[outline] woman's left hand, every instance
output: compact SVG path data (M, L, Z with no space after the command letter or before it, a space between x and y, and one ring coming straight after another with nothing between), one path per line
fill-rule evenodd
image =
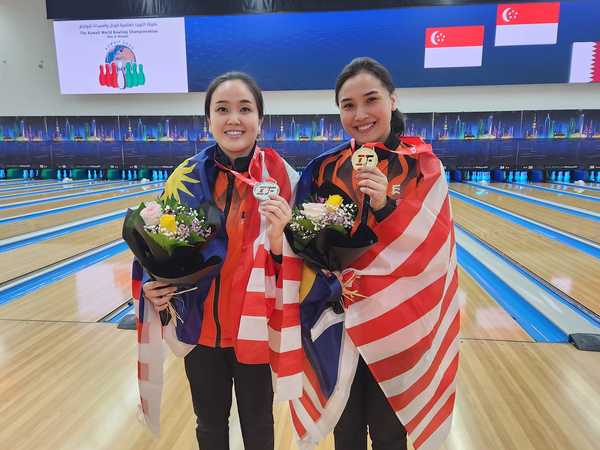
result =
M267 232L267 238L269 239L271 250L274 254L281 254L282 248L283 230L292 217L292 211L287 201L282 196L276 196L259 204L259 212L266 218L269 225Z
M376 167L363 167L358 170L358 186L361 192L370 196L370 204L372 209L376 211L382 208L386 205L387 201L388 180L386 176L382 173L380 169Z

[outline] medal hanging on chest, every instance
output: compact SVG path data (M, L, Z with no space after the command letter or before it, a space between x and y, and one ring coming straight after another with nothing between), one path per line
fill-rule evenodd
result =
M216 165L222 169L234 175L237 179L250 186L252 189L253 196L260 202L267 200L273 196L278 196L280 189L275 179L268 177L263 181L259 181L251 175L247 177L236 171L223 165L217 161ZM262 171L265 166L264 152L257 146L252 160L249 167L251 167L256 158L260 158L261 162L260 166Z

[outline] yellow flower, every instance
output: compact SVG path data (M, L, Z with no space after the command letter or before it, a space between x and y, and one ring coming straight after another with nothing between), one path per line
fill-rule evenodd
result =
M176 233L177 229L176 223L175 216L170 214L163 214L160 218L160 227L165 229L170 232L175 233Z
M339 195L330 195L325 203L328 208L334 211L337 210L343 201L343 198Z

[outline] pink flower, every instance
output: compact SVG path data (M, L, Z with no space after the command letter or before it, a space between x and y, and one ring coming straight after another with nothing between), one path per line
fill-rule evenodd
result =
M321 203L304 203L302 206L302 214L307 218L311 220L317 220L324 216L325 212L326 212L326 208L325 204Z
M161 215L162 215L162 210L160 206L157 202L152 201L145 204L145 208L140 212L140 215L144 221L147 226L154 226L159 224Z

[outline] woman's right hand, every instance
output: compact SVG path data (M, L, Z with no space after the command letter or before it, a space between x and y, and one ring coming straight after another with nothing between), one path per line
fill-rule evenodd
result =
M168 308L169 302L175 293L176 291L176 287L170 284L157 281L151 281L143 284L143 290L144 298L150 301L153 305L156 311L158 312Z

